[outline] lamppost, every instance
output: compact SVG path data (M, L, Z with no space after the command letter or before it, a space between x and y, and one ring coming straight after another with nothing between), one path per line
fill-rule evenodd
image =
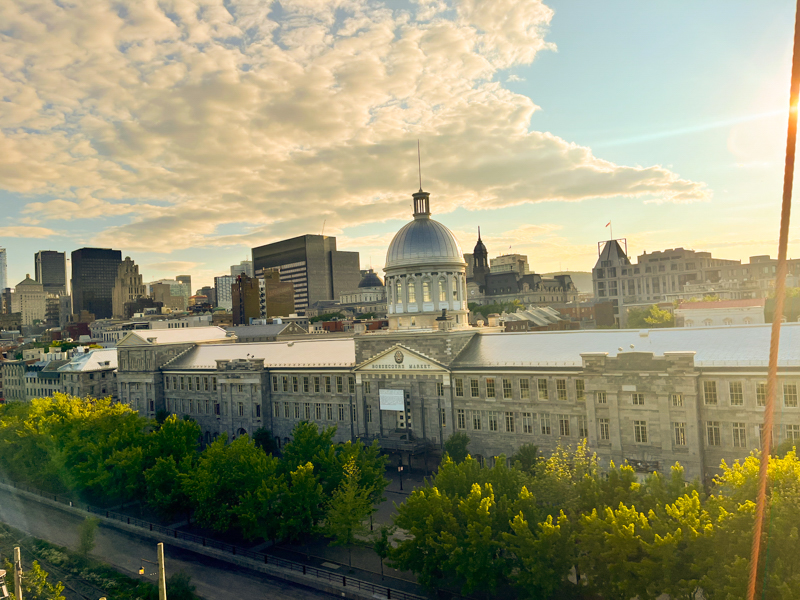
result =
M399 475L400 483L400 491L403 491L403 481L402 476L403 470L404 468L402 464L397 467ZM402 460L402 454L401 456L401 462Z

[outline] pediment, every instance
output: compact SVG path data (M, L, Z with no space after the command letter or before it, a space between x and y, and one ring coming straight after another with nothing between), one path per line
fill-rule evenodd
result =
M400 344L396 344L390 348L367 360L358 365L354 370L360 372L405 372L409 373L432 372L449 372L446 366L414 350Z
M152 345L141 337L133 332L129 332L127 335L117 342L117 347L123 346L124 347L149 346Z

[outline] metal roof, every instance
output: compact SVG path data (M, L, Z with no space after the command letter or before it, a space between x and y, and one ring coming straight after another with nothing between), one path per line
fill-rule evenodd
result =
M666 352L695 351L695 365L702 367L767 367L771 325L761 325L691 328L673 328L642 330L591 330L548 332L490 333L476 335L451 365L451 369L515 366L582 367L581 353L605 352L613 358L621 351L651 352L660 356ZM782 325L779 359L779 366L800 366L800 324L786 322Z
M118 345L125 345L122 343L133 337L137 337L143 342L150 344L198 343L219 341L229 336L225 329L215 326L210 327L192 327L169 329L156 329L132 330L122 339Z
M111 369L116 369L118 365L117 352L115 347L110 349L95 349L89 352L74 356L72 360L57 369L60 372L80 372Z
M399 230L393 239L387 252L386 261L384 270L391 268L433 263L450 264L465 264L461 248L453 233L442 224L424 215L419 216Z
M199 345L177 357L165 365L164 370L187 370L196 369L201 370L216 369L216 361L253 358L264 359L264 367L294 367L299 368L322 367L351 367L355 365L355 343L353 338L338 338L334 339L317 339L282 342L278 341L274 342Z
M236 334L238 338L261 337L276 336L289 326L289 323L281 323L279 324L253 325L229 326L223 328L227 331Z

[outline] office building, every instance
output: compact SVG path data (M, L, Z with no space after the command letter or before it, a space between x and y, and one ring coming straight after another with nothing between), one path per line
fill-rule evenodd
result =
M216 295L216 291L214 287L209 286L205 286L195 291L197 295L201 295L207 298L209 303L213 306L217 306Z
M243 274L238 275L231 288L233 325L249 325L251 319L267 318L289 316L294 311L294 286L289 282L280 282L280 274L274 270L269 270L260 278L251 278Z
M8 288L7 275L7 252L5 248L0 247L0 290L4 290Z
M139 272L139 268L130 257L126 257L124 261L119 264L117 275L114 286L112 304L114 318L125 318L125 304L134 302L139 298L146 295L146 287Z
M71 282L73 313L79 314L83 311L94 314L95 318L110 318L113 314L113 293L114 285L118 272L118 266L122 259L121 252L117 250L96 248L83 248L72 252L71 256L72 268L72 277Z
M40 251L35 254L35 280L43 285L43 288L46 293L58 296L59 295L67 295L66 253L54 251Z
M216 303L218 307L228 310L232 310L232 288L235 278L229 275L214 277Z
M147 284L148 291L152 298L158 302L162 302L164 307L173 310L183 311L188 307L191 290L190 284L182 281L176 280L162 279Z
M25 279L17 284L12 299L12 307L15 308L14 312L20 312L23 325L28 326L33 325L37 322L45 323L47 306L46 302L47 294L44 292L42 284L30 278L27 274Z
M262 275L267 269L279 269L281 281L290 281L294 286L295 313L302 313L317 302L337 300L343 292L357 288L361 278L358 252L337 251L336 238L318 235L305 235L258 247L252 250L253 264L256 276Z
M230 272L231 276L235 277L241 274L243 274L249 277L255 277L253 265L253 262L245 260L240 262L240 264L230 266Z
M187 287L187 291L188 295L192 295L191 294L192 287L191 280L192 282L191 275L179 275L174 278L179 282L185 284Z

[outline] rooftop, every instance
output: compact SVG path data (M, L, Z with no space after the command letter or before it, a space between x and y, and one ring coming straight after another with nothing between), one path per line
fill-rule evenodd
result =
M753 298L751 299L742 299L714 301L682 302L677 309L684 310L711 309L743 308L756 307L765 307L765 298Z
M95 349L89 352L76 355L71 361L58 368L59 372L81 372L110 369L116 369L118 365L117 354L117 350L113 348L111 349Z
M130 345L143 344L168 344L221 342L230 336L222 327L213 326L211 327L192 327L172 329L133 330L121 340L118 345ZM234 338L230 338L232 342Z

